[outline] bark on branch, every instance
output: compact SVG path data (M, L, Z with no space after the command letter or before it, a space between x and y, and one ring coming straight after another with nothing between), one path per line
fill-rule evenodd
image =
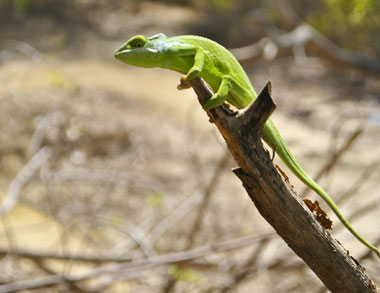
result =
M376 285L365 272L364 268L344 249L316 219L303 202L295 193L290 186L286 184L273 165L271 160L261 141L261 130L263 125L275 108L271 95L271 84L269 81L253 104L242 111L236 113L223 106L210 110L208 114L217 127L224 138L228 147L239 167L233 171L240 179L248 194L261 214L272 226L289 246L316 274L331 292L380 292ZM213 94L201 79L197 78L190 82L202 106Z

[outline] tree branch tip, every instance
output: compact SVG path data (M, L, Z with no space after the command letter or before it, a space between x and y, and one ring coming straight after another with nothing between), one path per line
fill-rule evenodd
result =
M233 167L232 171L234 174L238 176L238 175L243 173L242 168L238 167L234 168Z
M268 80L266 84L260 92L257 98L257 100L263 100L263 102L265 102L269 104L272 104L272 112L275 110L276 106L272 96L272 91L273 85L271 80Z
M272 97L272 82L268 81L257 97L248 107L241 111L239 118L238 127L244 127L248 126L252 129L261 129L269 118L275 109L276 105Z
M271 97L272 95L272 81L270 80L268 80L266 84L262 90L263 92L264 90L268 92Z

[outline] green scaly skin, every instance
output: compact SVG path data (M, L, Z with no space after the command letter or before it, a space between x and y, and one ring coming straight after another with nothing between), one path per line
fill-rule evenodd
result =
M247 75L239 63L228 50L214 41L201 37L188 35L171 37L166 37L163 33L150 37L140 35L134 36L115 52L115 58L127 64L139 67L151 68L158 67L173 70L185 75L181 79L178 89L190 88L189 81L198 76L202 77L211 87L215 93L203 106L206 111L221 105L226 101L239 109L248 106L257 96ZM356 232L341 213L332 199L301 167L294 158L272 121L270 119L264 124L262 138L279 156L291 171L305 184L323 198L344 225L357 239L374 252L380 258L380 251Z

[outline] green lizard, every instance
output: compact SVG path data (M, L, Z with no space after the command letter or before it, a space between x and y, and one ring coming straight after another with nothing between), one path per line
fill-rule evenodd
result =
M172 37L167 37L163 34L158 34L151 37L147 37L140 35L135 36L130 39L115 52L115 58L125 63L135 66L149 68L158 67L173 70L185 75L181 77L181 82L177 89L190 88L189 81L198 76L202 77L210 86L215 94L203 105L204 109L208 110L221 105L226 101L239 109L246 107L255 99L257 95L247 75L239 63L228 50L214 41L201 37L188 35ZM297 162L283 140L271 119L264 124L262 135L263 140L275 151L293 173L305 184L323 198L344 225L357 239L374 252L380 259L380 251L354 230L330 197L301 167Z

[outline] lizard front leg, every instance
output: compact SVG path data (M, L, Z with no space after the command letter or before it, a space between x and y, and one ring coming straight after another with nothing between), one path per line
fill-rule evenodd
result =
M179 56L186 56L193 55L194 57L194 64L189 70L186 75L181 76L180 83L177 87L177 89L181 90L190 88L191 87L189 81L200 75L200 73L203 69L204 65L204 61L205 55L204 51L200 48L199 48L191 47L193 48L189 48L183 49L182 47L179 51Z

